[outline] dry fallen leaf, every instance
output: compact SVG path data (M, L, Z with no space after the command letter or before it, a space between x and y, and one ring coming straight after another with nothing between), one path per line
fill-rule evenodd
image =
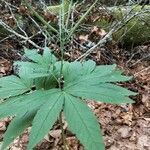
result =
M26 144L27 143L29 138L28 134L23 134L21 138L21 143Z
M122 138L127 138L131 136L131 128L127 126L125 126L121 127L119 130L118 128L118 132Z
M89 35L80 35L79 38L80 41L81 39L81 42L89 41L88 40Z
M6 124L6 122L4 121L0 121L0 131L5 131L7 129Z
M95 33L97 35L101 37L105 36L107 34L105 30L104 29L100 29L96 26L95 26L91 29L91 33Z
M0 59L0 74L5 75L10 71L12 67L10 61L9 61L5 59Z
M59 128L58 130L54 130L50 131L49 135L50 133L50 137L51 136L56 139L57 137L58 139L61 135L61 130Z
M138 140L137 144L140 149L141 147L141 150L143 149L143 150L147 148L145 147L150 148L150 137L149 137L146 135L141 135L138 139Z
M123 113L121 117L123 120L121 121L125 124L129 125L129 127L132 123L133 113L131 112L126 112L128 113Z
M105 30L101 29L99 33L100 36L102 37L106 35L107 34Z

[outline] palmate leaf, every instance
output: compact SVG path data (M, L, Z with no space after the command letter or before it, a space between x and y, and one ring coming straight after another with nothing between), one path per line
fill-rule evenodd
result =
M24 52L25 52L24 56L36 63L41 64L42 64L44 63L43 59L44 60L41 54L38 54L37 49L31 49L33 50L27 49L25 49Z
M71 94L75 96L82 97L82 98L94 100L103 102L108 103L116 104L129 103L133 103L133 102L128 96L132 95L136 95L137 94L121 87L112 84L104 83L103 83L99 85L90 85L87 83L78 84L74 86L71 86L67 89L66 87L66 91Z
M32 124L32 128L31 133L29 137L29 144L27 149L30 150L39 142L40 142L52 127L55 122L57 119L61 110L63 109L64 98L63 93L61 93L58 89L57 93L50 95L48 100L38 111L34 119Z
M37 62L35 63L45 66L43 65L49 66L47 65L54 64L55 63L57 59L56 58L51 52L51 50L47 47L45 47L43 53L43 55L38 54L37 50L36 49L28 50L30 49L25 49L25 57L26 57L33 61L33 62Z
M16 66L18 67L18 75L27 83L34 87L35 85L36 89L50 89L48 88L53 87L55 88L57 83L57 75L56 77L57 73L56 75L55 70L53 67L54 66L47 67L49 66L42 66L36 63L30 62L16 62L15 65Z
M22 133L26 128L30 126L33 119L36 113L37 109L36 111L34 110L33 110L30 112L22 113L15 117L8 127L8 128L5 133L3 142L2 149L4 149L8 147L10 143L11 144L15 138L21 134L22 134Z
M76 135L87 150L93 150L104 149L104 146L100 132L99 125L94 115L86 105L83 99L88 99L110 103L120 104L121 103L130 103L133 101L128 97L131 95L135 95L135 93L114 84L115 82L126 81L132 78L122 75L122 72L116 69L116 65L108 65L96 66L95 61L86 61L82 63L78 62L70 62L63 61L63 67L62 72L64 83L60 90L58 82L60 81L61 61L56 61L56 57L52 54L48 48L45 48L42 55L38 54L36 50L31 51L26 49L25 56L29 58L30 62L16 62L14 66L18 67L18 76L12 76L0 78L0 98L5 99L0 105L0 119L9 116L15 116L7 131L4 138L3 148L6 148L13 140L15 138L23 132L26 127L30 126L32 121L32 129L29 138L28 150L33 149L36 144L41 141L54 124L58 117L60 112L63 110L66 119L72 132Z
M81 78L85 76L90 74L95 68L95 62L90 60L91 61L87 61L82 64L82 63L76 61L74 62L69 63L65 62L64 61L63 73L65 80L65 84L71 83L76 81L77 79L77 81Z
M29 59L33 61L27 62L29 61L22 62L24 61L18 61L14 63L14 67L16 71L15 72L23 79L27 82L31 84L32 86L36 86L37 89L43 89L41 88L48 89L48 86L51 85L51 87L55 88L54 83L56 86L57 81L55 76L56 74L54 64L55 63L57 59L56 58L51 52L49 48L45 47L43 53L43 55L38 54L37 50L30 50L26 49L25 51L25 55L24 56L29 58Z
M9 115L10 116L16 116L8 128L5 135L4 139L3 148L6 148L13 140L15 138L22 133L24 129L31 125L33 118L36 115L33 122L33 128L31 134L31 138L29 146L29 150L32 146L34 147L45 135L57 119L58 115L62 109L63 101L64 103L64 98L60 95L64 94L62 92L61 94L59 89L51 89L53 90L41 91L35 91L34 93L14 99L9 100L5 102L0 105L0 112L1 118ZM36 124L36 121L38 121L38 124ZM39 112L36 114L37 110Z
M21 77L26 78L30 78L28 79L32 78L36 78L41 77L50 76L51 70L52 68L49 66L43 66L36 63L30 62L15 62L15 65L13 66L17 66L18 70L18 73L17 74ZM29 74L26 76L24 75Z
M63 68L63 73L65 80L65 87L67 87L77 85L82 82L84 83L87 82L91 84L98 84L108 82L112 82L127 81L131 79L131 77L123 76L121 71L120 71L116 69L116 65L105 65L97 66L96 68L95 62L91 60L80 63L81 62L76 62L66 63L64 69Z
M10 97L19 95L25 93L25 92L30 90L31 89L30 85L28 85L22 80L20 78L13 75L9 76L1 78L0 79L0 99L10 98L8 97Z
M44 62L47 64L53 64L57 61L57 57L56 59L55 55L52 54L51 50L47 47L44 48L43 56Z
M102 135L100 135L100 128L97 120L93 113L90 110L83 101L70 95L66 94L65 97L64 114L69 126L69 128L77 137L85 147L85 149L90 150L104 150L104 146L103 142Z
M53 65L56 61L57 60L55 56L53 55L49 49L50 48L45 47L44 50L43 55L38 54L37 50L35 49L31 50L27 49L25 49L25 54L23 55L32 61L28 62L30 61L18 61L14 63L14 68L17 68L18 72L19 77L20 76L24 76L25 75L24 72L25 69L28 74L29 75L25 77L28 78L35 78L40 77L49 76L51 71L49 70L52 70L53 66Z
M45 91L43 90L35 91L31 93L17 97L12 98L8 99L2 103L0 105L0 119L4 118L8 116L14 116L21 113L24 113L32 111L34 109L39 109L39 108L43 103L47 102L47 99L49 99L49 95L56 93L57 93L57 90L55 89L50 90Z
M81 66L82 69L80 69L80 75L78 78L77 76L73 77L75 79L71 82L65 82L64 90L69 93L75 96L81 97L86 99L90 99L98 101L102 101L102 102L119 104L124 103L131 103L133 102L128 96L137 94L135 93L120 87L113 84L111 83L113 82L122 81L126 81L130 79L130 77L128 77L121 75L122 72L118 70L116 70L116 66L115 65L111 65L94 67L94 64L91 68L92 63L93 65L92 61L86 61L88 62L83 62L83 64ZM65 76L66 74L66 81L67 79L67 75L65 71L64 72ZM67 66L72 66L71 63ZM73 69L75 69L74 72L76 71L77 72L76 68ZM86 70L91 70L87 72ZM84 65L87 64L89 65Z

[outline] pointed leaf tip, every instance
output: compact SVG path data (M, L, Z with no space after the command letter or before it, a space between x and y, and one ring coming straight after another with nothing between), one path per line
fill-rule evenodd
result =
M39 109L33 121L32 126L31 132L29 136L29 141L28 148L26 149L30 150L33 149L36 144L41 141L48 132L50 130L57 119L62 109L64 101L64 97L63 97L62 93L59 92L61 91L55 91L57 92L52 94L50 93L46 103Z
M68 125L70 129L77 137L81 142L87 150L102 150L106 149L104 147L103 139L101 134L99 125L97 120L93 113L84 102L79 99L67 94L66 93L65 100L64 111L65 117L68 123Z
M2 150L6 149L9 145L10 144L13 142L15 138L21 134L22 134L22 133L26 128L30 126L35 114L36 114L36 111L34 110L30 111L32 112L28 112L20 114L13 119L9 125L4 135L3 145L2 146Z

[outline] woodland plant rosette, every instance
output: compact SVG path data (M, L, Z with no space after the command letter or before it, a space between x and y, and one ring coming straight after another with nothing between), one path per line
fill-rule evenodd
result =
M2 149L7 148L13 141L19 135L28 127L32 126L29 138L28 150L32 150L44 137L49 131L57 120L62 111L68 124L69 130L73 132L87 150L105 150L99 124L95 116L86 104L86 99L92 99L92 100L115 104L130 103L134 102L128 96L137 94L113 83L118 82L127 81L132 78L124 76L120 70L116 69L116 65L106 65L96 66L95 62L91 60L80 62L76 61L72 62L62 61L57 61L57 59L46 46L42 55L37 53L37 50L30 50L26 49L24 57L25 57L27 61L18 61L14 63L14 69L15 75L12 75L0 78L0 99L2 99L0 106L0 117L2 119L8 116L13 116L13 119L9 125L5 134L3 141Z

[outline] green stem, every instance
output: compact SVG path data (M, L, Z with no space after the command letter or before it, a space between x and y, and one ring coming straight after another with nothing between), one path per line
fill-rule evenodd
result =
M82 16L71 30L68 38L69 39L79 26L81 23L90 12L98 1L99 0L95 0L95 1L90 7Z
M28 2L25 0L23 0L26 5L36 18L40 20L48 29L56 33L58 33L58 31L53 27L46 21L45 21L43 17L38 14L29 3L30 2Z
M70 0L69 9L68 10L66 22L65 27L66 25L66 30L68 28L69 20L71 13L73 2L73 0Z
M60 10L59 17L59 27L60 41L61 57L61 61L60 76L60 89L62 90L63 88L61 84L63 76L62 72L63 68L64 50L64 15L65 17L64 7L65 3L64 5L64 0L62 0L62 6ZM62 113L61 111L60 116L60 120L59 118L60 122L61 130L62 131L61 136L64 148L64 150L68 150L67 149L66 139L63 126Z
M66 139L63 126L62 115L62 111L60 114L60 120L59 118L61 130L62 132L61 131L61 136L64 148L64 150L68 150L67 147Z
M64 57L64 32L65 34L64 30L64 26L65 28L64 23L64 19L65 21L64 16L65 16L64 5L65 5L64 0L62 0L62 6L60 10L59 19L59 28L60 38L60 42L61 56L61 63L60 76L61 79L62 75L63 65Z

